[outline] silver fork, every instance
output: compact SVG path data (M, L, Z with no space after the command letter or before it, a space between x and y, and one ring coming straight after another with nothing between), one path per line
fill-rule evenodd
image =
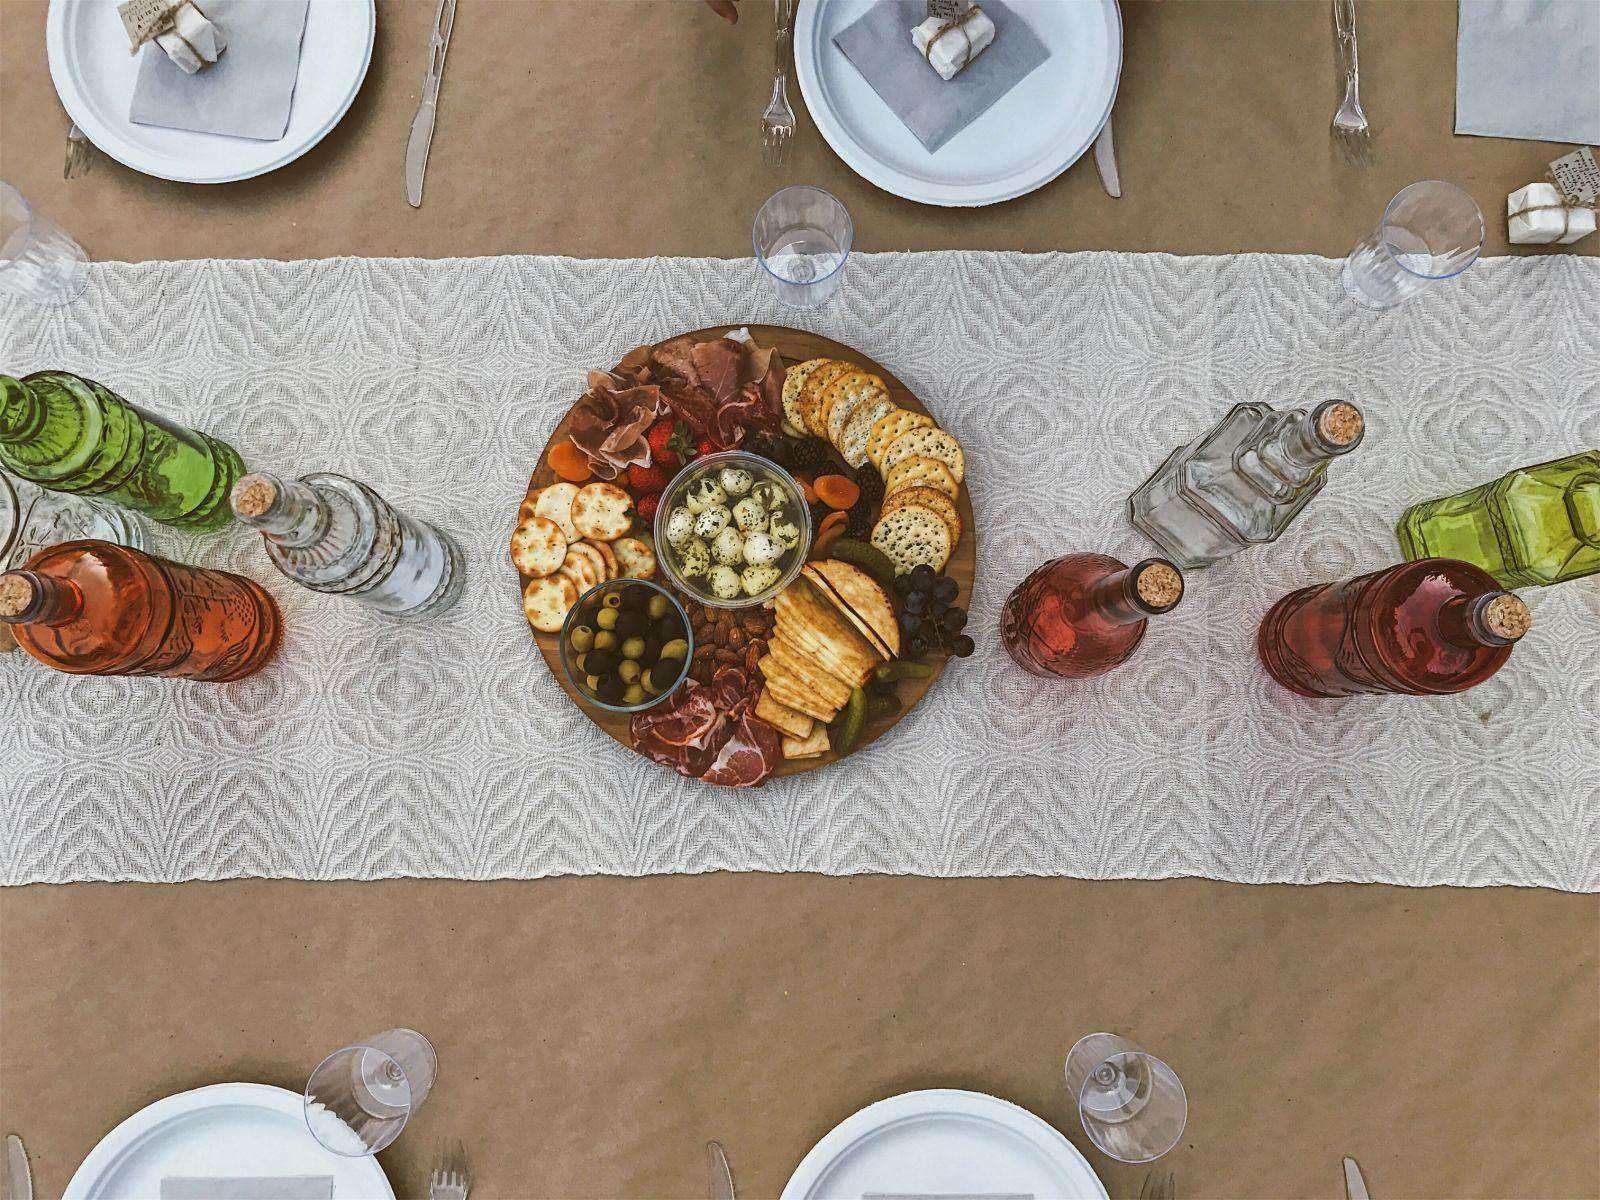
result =
M791 30L796 0L774 0L775 41L774 46L774 76L771 100L762 115L763 159L768 166L782 165L796 130L796 117L786 94L787 76L786 47L790 41Z
M1369 124L1359 99L1359 71L1354 0L1332 0L1335 34L1344 59L1346 84L1344 99L1334 115L1331 126L1334 145L1343 161L1351 165L1371 166L1371 137Z
M63 178L70 180L88 173L92 165L92 144L76 124L72 122L67 135L67 143L63 174Z
M442 1139L439 1164L430 1176L428 1200L466 1200L471 1183L462 1139Z
M1140 1200L1176 1200L1175 1176L1170 1171L1163 1176L1156 1172L1148 1172L1144 1180L1140 1194Z

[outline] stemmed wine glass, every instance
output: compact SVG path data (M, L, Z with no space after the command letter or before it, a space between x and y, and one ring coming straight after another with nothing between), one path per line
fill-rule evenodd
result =
M414 1030L399 1027L365 1039L330 1054L312 1073L305 1090L304 1111L309 1130L324 1147L338 1154L353 1157L377 1153L391 1144L399 1135L410 1115L422 1106L436 1075L436 1054L428 1040Z
M1107 1033L1092 1033L1082 1038L1070 1049L1065 1064L1065 1081L1078 1103L1081 1122L1094 1145L1115 1160L1130 1163L1150 1162L1171 1150L1181 1138L1187 1119L1187 1097L1181 1082L1169 1066L1125 1038Z

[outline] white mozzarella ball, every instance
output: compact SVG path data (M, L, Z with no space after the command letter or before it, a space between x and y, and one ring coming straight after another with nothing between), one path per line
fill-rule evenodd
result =
M781 544L785 549L792 548L800 543L801 531L798 523L780 514L771 521L770 531L772 538Z
M787 549L766 532L754 532L747 537L744 544L744 557L746 562L753 566L767 566L775 562Z
M694 515L685 508L677 508L670 514L666 526L666 536L671 545L681 548L693 537L695 520Z
M749 471L738 467L724 467L719 474L720 484L729 496L742 496L749 492L755 482Z
M732 511L732 516L739 528L747 533L765 529L768 521L767 512L761 503L753 497L746 496L735 504Z
M692 539L679 548L679 569L681 574L687 578L693 578L703 576L710 570L712 562L711 552L706 543L697 539Z
M729 525L732 516L727 508L720 505L704 509L694 520L694 535L703 539L713 539Z
M745 594L753 597L767 590L779 579L781 573L776 567L761 565L751 565L742 572L741 581Z
M709 578L710 587L714 595L722 599L735 599L740 595L742 584L741 576L729 565L718 565L711 570Z
M737 565L742 561L744 540L736 528L729 526L719 532L711 544L711 553L718 562L731 565Z
M685 502L690 511L697 514L708 509L726 504L727 495L715 478L704 477L691 484L687 489Z

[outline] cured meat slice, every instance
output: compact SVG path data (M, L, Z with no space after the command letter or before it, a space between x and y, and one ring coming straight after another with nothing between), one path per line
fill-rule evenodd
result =
M699 386L701 381L692 356L695 343L686 335L664 343L655 349L650 356L653 362L692 386Z
M730 730L728 736L700 777L706 782L735 787L759 786L769 778L781 758L781 735L774 727L746 712Z
M733 398L740 385L741 347L726 337L694 345L691 351L691 357L701 383L719 405L725 404Z

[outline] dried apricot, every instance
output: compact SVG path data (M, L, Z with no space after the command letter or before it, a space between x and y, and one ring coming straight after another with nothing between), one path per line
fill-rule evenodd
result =
M592 473L589 461L571 440L564 440L553 446L549 453L548 460L551 467L562 479L576 483L589 479Z
M813 487L817 497L830 508L841 511L849 509L855 505L860 496L860 488L854 481L843 475L823 475L816 478Z

